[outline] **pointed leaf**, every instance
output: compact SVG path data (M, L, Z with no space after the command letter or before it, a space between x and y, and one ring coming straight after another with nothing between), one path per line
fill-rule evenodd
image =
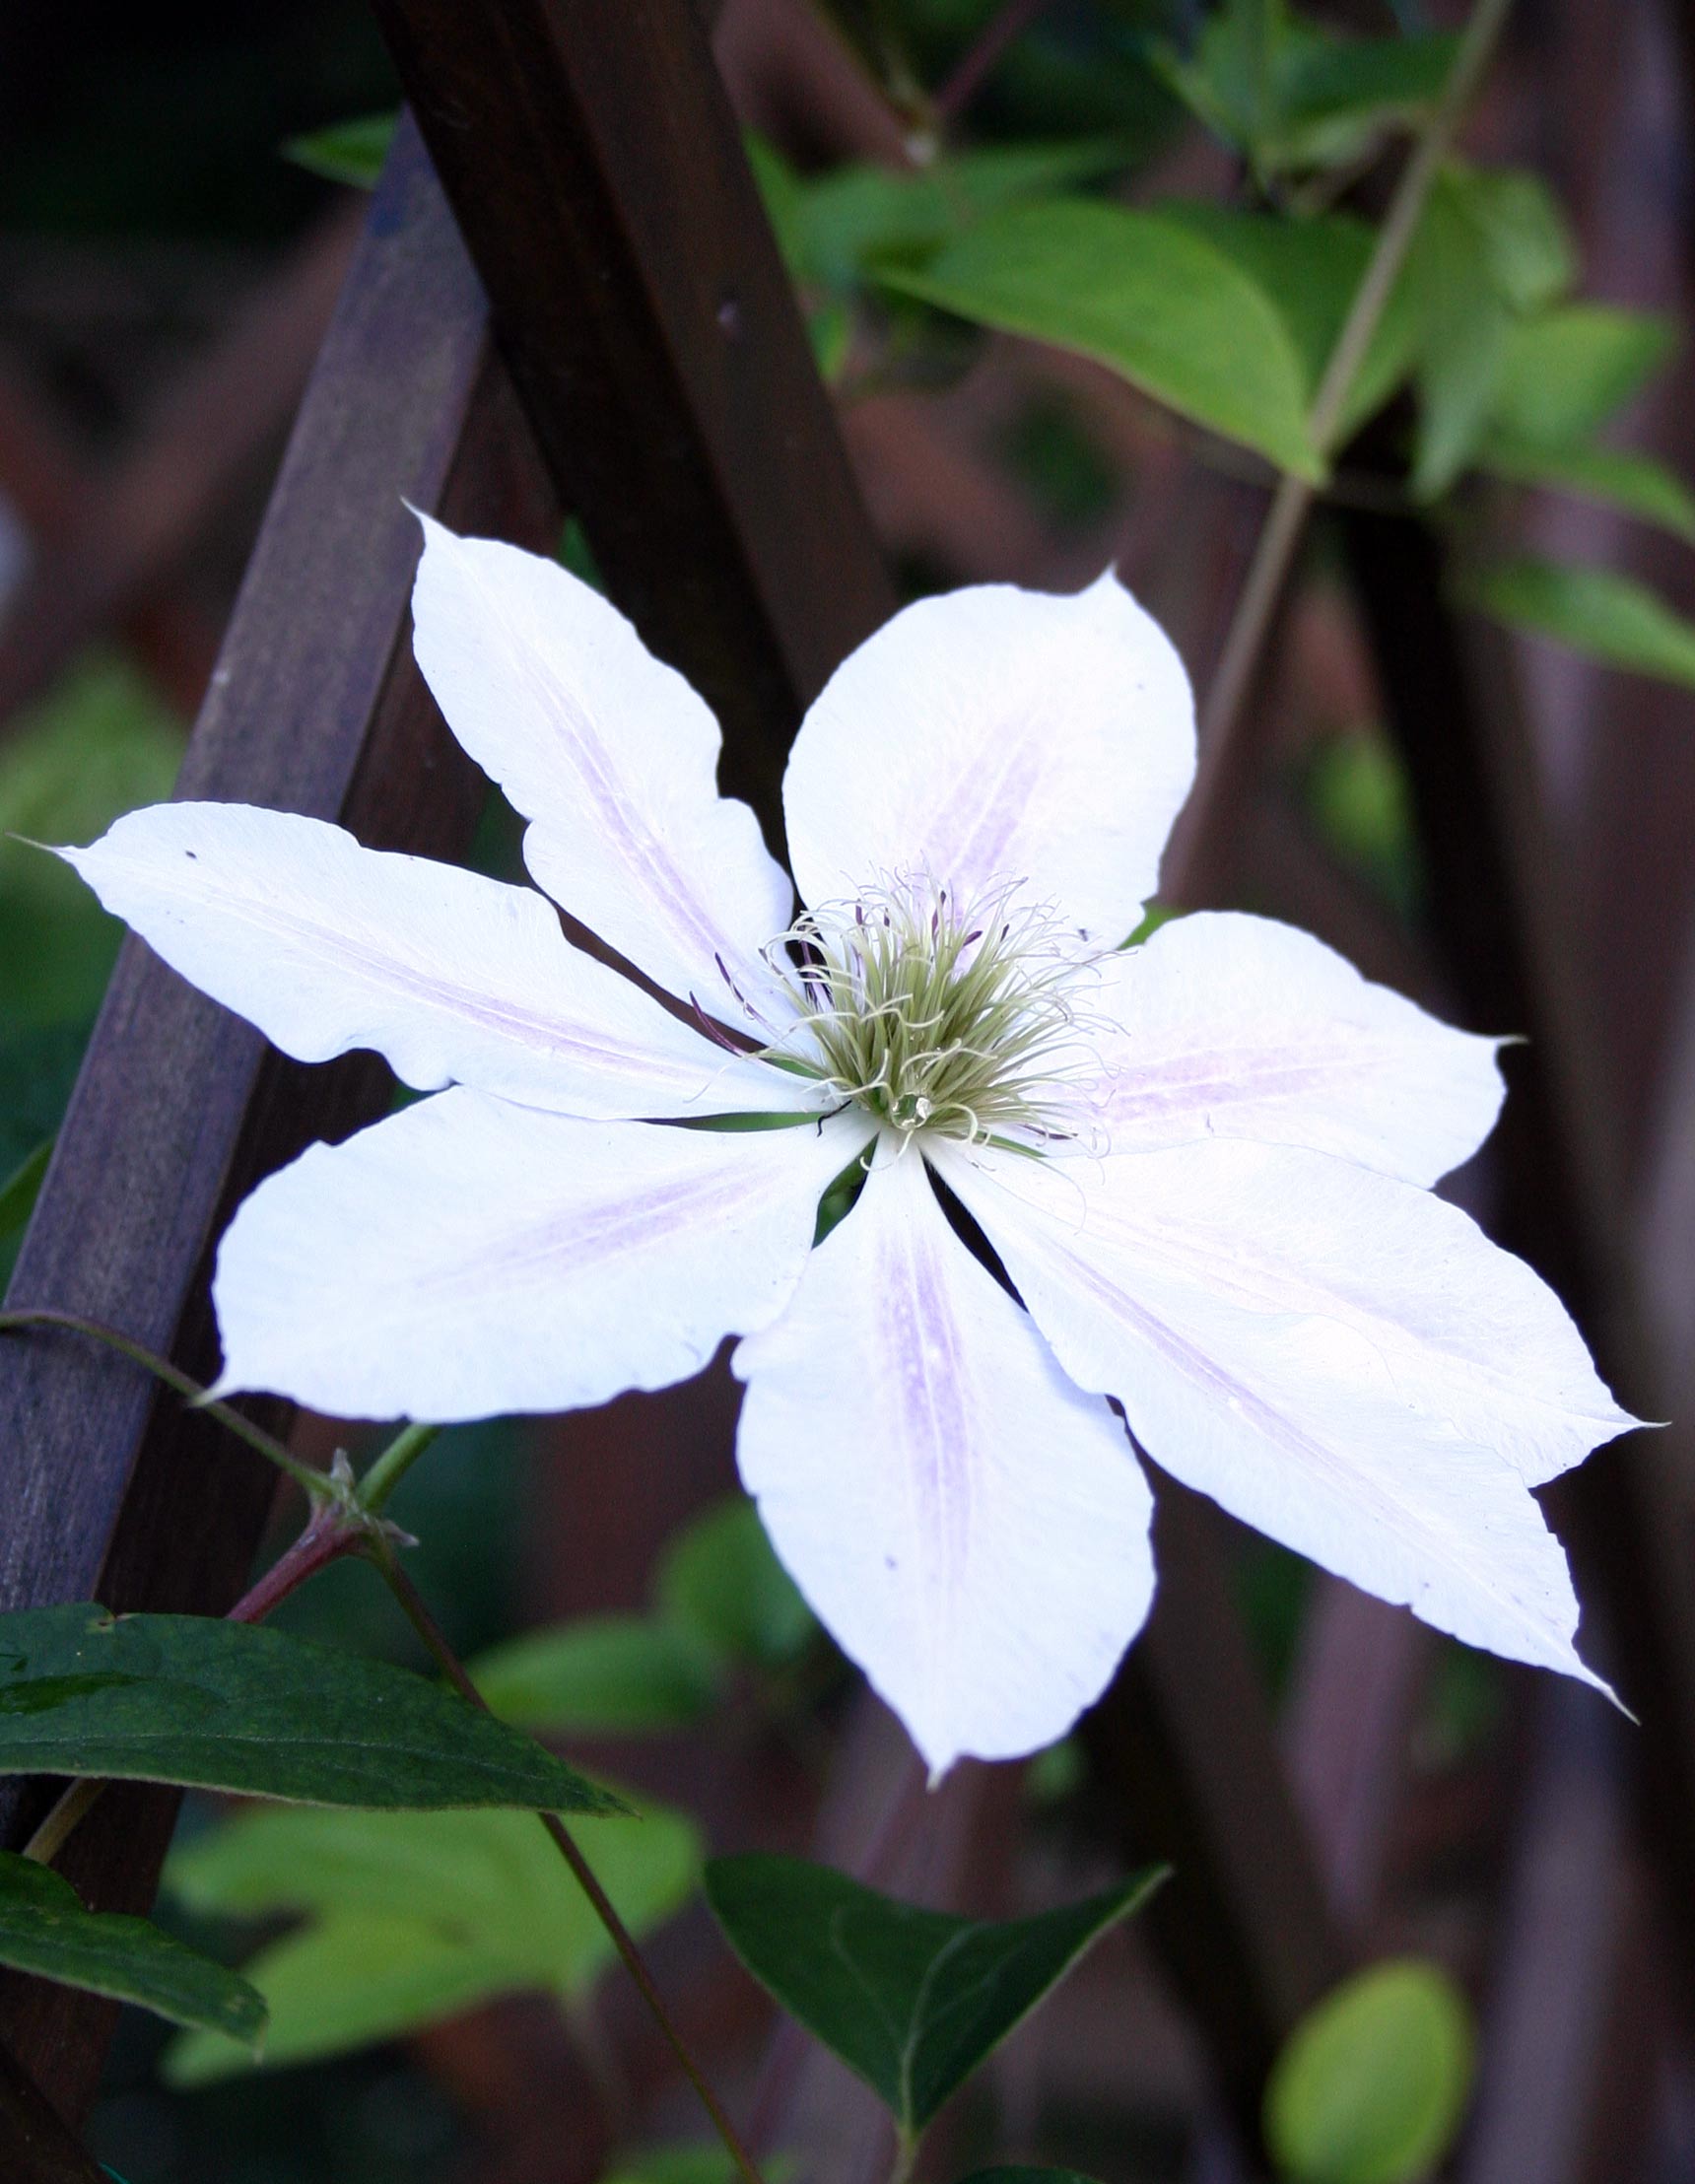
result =
M1410 1958L1377 1964L1333 1990L1299 2024L1273 2067L1265 2097L1265 2135L1281 2174L1299 2184L1413 2184L1433 2171L1454 2141L1468 2097L1474 2059L1471 2016L1463 1996L1451 1979L1434 1964Z
M790 2013L876 2090L906 2134L915 2134L1106 1930L1140 1907L1165 1875L1149 1869L1117 1887L1071 1906L1005 1923L982 1922L910 1906L872 1891L837 1873L796 1859L756 1854L712 1861L705 1874L708 1901L743 1963Z
M271 2009L264 2060L278 2065L346 2050L445 2018L500 1994L538 1990L569 2000L585 1994L612 1958L612 1945L544 1830L529 1813L498 1811L375 1812L274 1808L241 1814L173 1855L165 1875L168 1890L197 1912L253 1917L305 1913L306 1923L261 1950L245 1969ZM573 1820L573 1832L626 1924L640 1939L680 1909L695 1888L701 1853L696 1830L682 1814L648 1806L640 1821ZM220 2037L196 2035L171 2049L167 2072L176 2083L203 2083L246 2067L243 2055Z
M1492 425L1512 441L1560 447L1585 442L1621 409L1667 360L1677 337L1669 319L1588 303L1564 305L1518 323L1510 338L1492 407Z
M605 1615L535 1631L500 1646L469 1665L469 1673L494 1713L515 1727L554 1734L630 1734L677 1728L698 1721L710 1710L719 1691L716 1654L688 1631L663 1621L631 1615Z
M1287 471L1317 483L1323 471L1306 429L1306 372L1274 301L1237 263L1186 227L1157 214L1090 200L1055 198L1017 206L984 220L920 267L882 265L877 274L884 284L974 321L1094 357L1184 416L1259 451Z
M1160 205L1161 217L1180 224L1229 257L1269 297L1284 320L1301 362L1308 405L1316 395L1372 254L1376 236L1368 224L1344 212L1300 219L1221 204L1173 200ZM1395 287L1350 388L1336 436L1343 441L1390 398L1410 370L1419 327L1412 287L1404 280Z
M88 1911L72 1885L47 1866L12 1853L0 1853L0 1964L122 2002L133 2003L181 2025L209 2028L252 2048L261 2039L266 2010L259 1994L242 1978L140 1917Z
M608 1813L624 1808L534 1742L418 1674L267 1629L197 1617L167 1615L113 1616L98 1605L83 1604L0 1614L0 1771L149 1780L324 1804L395 1809L499 1806Z
M1512 627L1553 640L1583 654L1618 668L1695 687L1695 624L1678 614L1648 587L1606 569L1525 558L1478 571L1464 581L1461 592L1467 601Z
M392 110L349 119L288 140L283 147L283 155L299 167L325 179L364 189L374 188L392 143L399 116Z
M653 1583L656 1602L667 1618L685 1633L729 1659L772 1669L796 1656L817 1632L817 1621L770 1544L752 1500L740 1494L725 1498L693 1521L668 1546Z
M1539 487L1611 506L1695 543L1695 494L1667 466L1637 450L1593 445L1545 446L1496 437L1486 441L1479 455L1482 467L1507 481Z

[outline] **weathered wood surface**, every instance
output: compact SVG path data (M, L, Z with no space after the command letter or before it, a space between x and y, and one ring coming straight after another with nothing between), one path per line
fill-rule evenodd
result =
M841 658L887 616L893 602L700 19L675 0L374 0L404 83L487 288L505 354L542 444L585 529L610 589L656 651L687 671L725 724L724 787L755 802L775 836L781 762L801 710Z
M0 2173L12 2184L108 2184L106 2172L98 2167L36 2086L4 2047L0 2047Z
M467 843L485 788L445 732L410 660L405 624L417 530L400 498L542 545L558 516L487 341L482 294L415 137L398 146L306 399L179 783L179 795L264 804L345 821L374 845L451 855ZM206 1288L212 1246L241 1194L314 1136L338 1134L382 1109L386 1075L367 1060L308 1070L289 1062L131 940L119 961L9 1294L11 1304L50 1305L113 1325L210 1380L216 1351ZM222 1611L241 1589L274 1482L268 1468L127 1363L77 1338L28 1336L0 1344L0 1604L101 1597L113 1606ZM66 2114L78 2113L98 2072L106 2008L16 1977L0 1982L0 2032ZM173 1805L163 1796L112 1795L73 1842L66 1870L101 1904L125 1908L150 1902ZM15 1796L6 1803L9 1840L26 1821Z

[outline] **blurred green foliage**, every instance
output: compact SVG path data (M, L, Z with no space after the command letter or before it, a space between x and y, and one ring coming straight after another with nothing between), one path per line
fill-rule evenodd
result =
M1469 2008L1455 1982L1434 1963L1411 1957L1377 1963L1332 1990L1300 2023L1273 2068L1265 2098L1265 2137L1280 2175L1292 2184L1416 2184L1433 2173L1457 2136L1468 2100L1474 2066L1474 2035Z

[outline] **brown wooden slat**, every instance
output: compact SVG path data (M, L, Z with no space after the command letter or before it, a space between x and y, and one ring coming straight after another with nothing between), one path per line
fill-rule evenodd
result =
M481 779L450 741L409 659L405 614L418 536L399 497L541 545L558 517L486 334L482 296L421 148L409 132L396 150L305 404L178 785L181 795L241 800L343 819L375 845L451 855L466 844L485 792ZM10 1302L53 1305L115 1324L208 1379L216 1356L206 1286L211 1246L243 1191L315 1135L336 1135L382 1108L387 1079L367 1059L307 1070L268 1051L257 1033L198 994L134 940L123 950L10 1292ZM0 1605L100 1596L114 1606L223 1610L242 1585L274 1481L267 1468L126 1363L74 1338L28 1336L0 1342ZM98 2069L107 2007L14 1977L0 1981L0 2028L63 2113L79 2114ZM72 1843L67 1869L93 1902L126 1908L149 1902L173 1805L161 1795L113 1794ZM23 1822L15 1794L4 1809L13 1840Z
M843 654L884 617L890 596L698 23L686 0L636 0L614 12L589 0L375 0L406 86L487 284L504 353L617 596L648 638L712 696L726 726L725 785L751 797L776 840L779 765L802 705ZM1263 2069L1292 2019L1339 1967L1341 1952L1278 1765L1267 1713L1229 1603L1207 1518L1187 1509L1171 1519L1163 1617L1129 1658L1117 1706L1143 1749L1158 1748L1173 1777L1156 1789L1144 1768L1126 1771L1135 1855L1181 1857L1195 1898L1215 1903L1200 1939L1167 1919L1179 1983L1233 2074L1244 2123L1255 2112ZM693 438L661 444L645 421L678 384L699 424ZM666 511L666 537L656 542L632 521L632 504ZM1206 1644L1194 1654L1168 1633L1189 1619L1205 1625ZM557 421L586 416L596 429L560 440ZM1263 1902L1243 1884L1251 1874L1275 1877ZM1206 1611L1184 1607L1191 1575Z
M0 2172L10 2184L109 2184L105 2174L81 2146L13 2056L0 2045Z
M1507 1058L1512 1087L1498 1139L1509 1191L1497 1226L1501 1239L1530 1259L1568 1301L1625 1403L1654 1416L1672 1381L1657 1357L1630 1249L1629 1212L1604 1066L1574 973L1581 959L1560 888L1560 857L1539 806L1535 761L1499 633L1464 629L1445 606L1446 575L1438 539L1419 521L1360 511L1347 516L1349 557L1377 655L1386 710L1407 764L1426 857L1433 927L1468 1019L1481 1029L1529 1032L1529 1044ZM1623 1746L1634 1773L1639 1815L1660 1860L1669 1908L1682 1927L1686 2007L1695 2007L1695 1588L1683 1479L1690 1475L1687 1421L1665 1435L1613 1442L1552 1490L1549 1508L1571 1544L1581 1586L1625 1699L1651 1727Z
M724 787L753 801L776 839L780 765L802 709L842 657L885 618L893 602L699 16L681 0L373 0L405 85L491 299L497 330L542 445L584 526L612 592L655 650L686 670L725 725Z

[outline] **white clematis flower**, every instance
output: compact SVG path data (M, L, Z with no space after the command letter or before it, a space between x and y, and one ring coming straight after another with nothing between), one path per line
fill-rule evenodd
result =
M1056 1739L1100 1692L1151 1603L1150 1494L1123 1426L1172 1474L1350 1581L1474 1644L1585 1677L1567 1563L1529 1491L1627 1426L1554 1294L1427 1188L1477 1149L1502 1098L1493 1042L1447 1029L1296 930L1248 915L1190 916L1125 951L1194 768L1191 697L1164 634L1110 576L1074 598L988 585L910 606L842 666L801 726L783 790L800 913L747 807L716 794L717 725L612 607L550 562L430 524L415 598L417 657L457 737L529 821L524 857L543 894L359 846L332 825L244 807L175 804L132 813L69 862L177 970L305 1060L371 1046L430 1099L293 1163L248 1197L221 1245L214 1290L231 1390L273 1390L335 1414L457 1419L585 1405L693 1374L731 1333L745 1398L738 1460L781 1559L939 1772L960 1755L1016 1756ZM564 937L555 901L683 1007L673 1011ZM964 1247L937 1196L943 1183L997 1252L1021 1304ZM814 1249L820 1195L856 1165L864 1182L849 1214ZM740 1112L789 1124L735 1131L674 1126Z

